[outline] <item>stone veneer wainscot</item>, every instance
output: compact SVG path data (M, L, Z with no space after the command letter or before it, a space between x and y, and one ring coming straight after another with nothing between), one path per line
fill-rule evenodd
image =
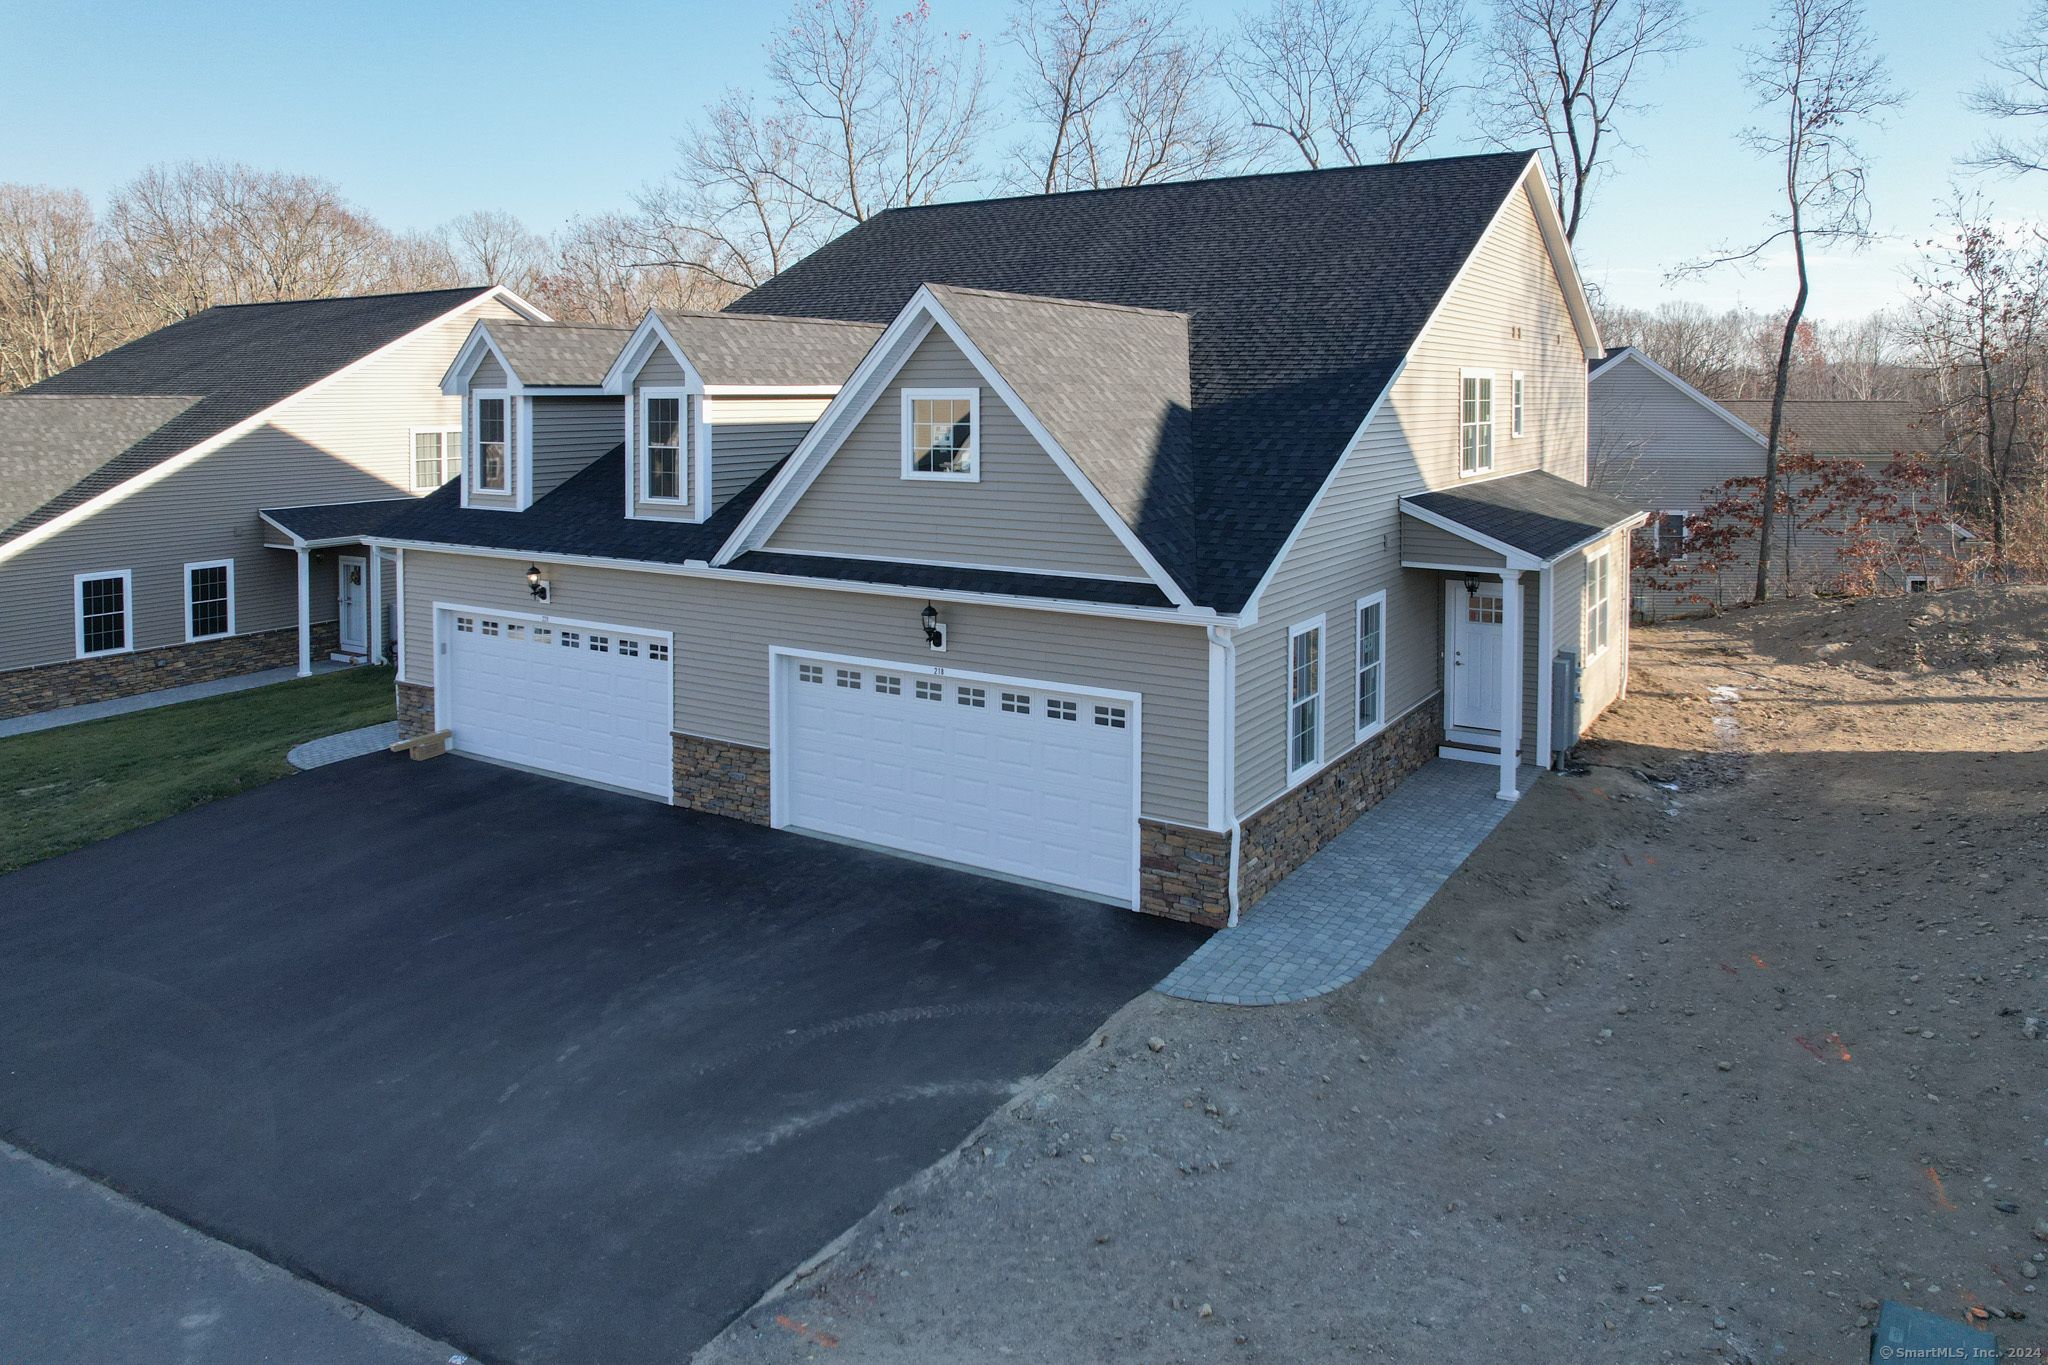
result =
M42 665L0 673L0 719L152 692L166 688L211 681L297 664L297 628L278 630ZM314 658L325 657L337 648L337 624L330 622L313 627Z
M1443 736L1440 696L1401 717L1371 739L1354 747L1307 781L1240 823L1239 910L1256 903L1373 805L1386 797L1400 782L1435 757Z
M412 739L434 732L435 696L433 687L400 680L396 684L396 713L401 739Z
M770 756L766 749L676 732L673 737L674 804L685 808L763 825L770 824Z
M1229 915L1230 834L1142 819L1139 825L1140 851L1139 908L1142 912L1212 927L1224 927Z

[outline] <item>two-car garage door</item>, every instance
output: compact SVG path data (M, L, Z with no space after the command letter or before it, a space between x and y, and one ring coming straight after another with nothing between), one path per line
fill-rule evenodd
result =
M1129 905L1135 890L1137 818L1137 715L1129 699L1091 695L1020 680L934 675L895 666L780 654L774 665L779 718L773 756L780 824L849 838L1074 889Z

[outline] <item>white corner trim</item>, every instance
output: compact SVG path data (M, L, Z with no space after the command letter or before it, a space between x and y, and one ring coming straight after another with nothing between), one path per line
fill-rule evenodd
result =
M346 377L410 343L459 314L483 302L510 292L496 290L473 298L347 364L187 449L15 538L0 546L0 564L36 545L166 479L252 431L272 422L283 409L335 384Z

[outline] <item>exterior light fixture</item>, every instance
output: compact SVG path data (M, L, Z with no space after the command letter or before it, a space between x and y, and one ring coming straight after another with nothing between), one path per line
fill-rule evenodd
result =
M940 622L935 608L929 601L920 615L921 626L929 647L934 651L945 651L947 647L947 628Z
M1468 573L1465 578L1464 585L1468 595L1476 597L1478 590L1478 580L1476 575Z
M544 603L550 600L551 584L543 576L542 571L538 565L529 566L526 577L530 592L533 598Z

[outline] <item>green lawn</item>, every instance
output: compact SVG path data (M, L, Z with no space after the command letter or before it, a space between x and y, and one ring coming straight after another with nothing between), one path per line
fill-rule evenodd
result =
M35 862L289 774L285 753L300 742L394 719L393 670L363 667L0 740L0 873Z

